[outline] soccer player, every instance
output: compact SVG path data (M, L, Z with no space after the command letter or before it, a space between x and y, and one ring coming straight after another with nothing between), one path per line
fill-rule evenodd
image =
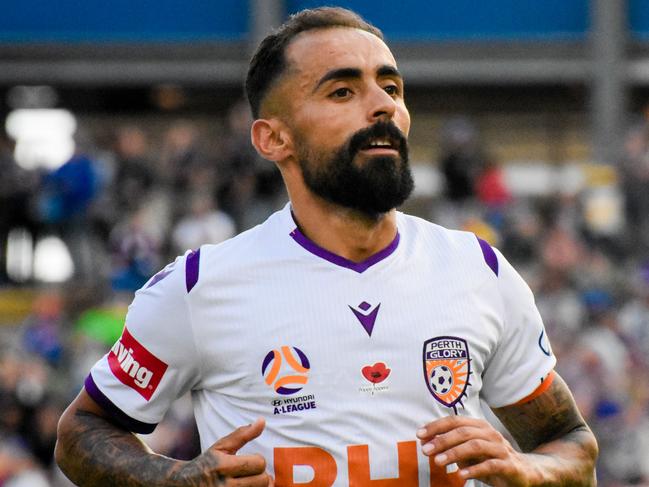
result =
M60 419L56 458L64 473L81 485L157 486L175 485L412 487L419 486L586 486L595 484L596 441L578 411L566 383L554 372L555 360L529 288L501 254L471 233L452 231L396 211L413 189L406 143L411 121L404 100L404 83L395 60L380 31L351 12L334 7L299 12L262 42L250 63L246 86L254 118L250 136L257 151L280 168L291 202L261 225L219 245L207 245L175 260L138 291L128 314L122 337L92 369L81 392ZM151 432L176 397L191 391L203 452L193 461L178 461L150 452L134 433ZM523 452L516 449L482 416L480 401L485 401L511 433Z

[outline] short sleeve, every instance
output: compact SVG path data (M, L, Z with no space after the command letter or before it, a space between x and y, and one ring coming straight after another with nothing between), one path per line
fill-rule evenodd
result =
M85 388L89 395L112 416L114 420L129 430L140 433L150 433L163 417L173 401L193 388L200 378L200 361L193 333L190 313L187 302L187 295L198 276L198 264L196 253L188 253L163 269L138 291L128 311L122 335L107 354L94 365L85 383Z
M492 407L501 407L514 404L533 393L552 370L557 362L549 344L541 317L535 304L533 293L523 279L498 250L494 249L494 254L498 261L498 289L502 298L503 320L503 329L493 354L487 361L482 380L483 384L482 391L483 398Z

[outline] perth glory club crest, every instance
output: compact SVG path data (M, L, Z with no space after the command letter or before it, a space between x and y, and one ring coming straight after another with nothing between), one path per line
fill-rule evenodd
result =
M468 344L464 339L448 336L434 338L426 341L423 347L423 368L427 387L435 399L446 407L452 408L457 414L457 405L464 407L461 401L466 394L466 390L469 385L470 363Z

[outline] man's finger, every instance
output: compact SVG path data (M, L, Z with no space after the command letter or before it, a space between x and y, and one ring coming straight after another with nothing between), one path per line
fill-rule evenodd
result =
M443 434L439 434L427 442L423 443L422 450L424 454L429 455L447 450L454 447L469 441L479 439L499 444L503 443L502 435L493 428L485 426L480 427L468 426L462 426Z
M227 483L228 487L273 487L273 480L271 476L266 473L262 473L257 475L244 477L234 478L230 478Z
M474 465L464 467L460 470L459 475L466 480L471 479L482 480L480 481L488 482L494 478L510 476L514 475L511 466L505 461L501 459L489 459Z
M263 418L259 418L254 423L247 425L238 428L228 435L220 439L211 446L209 450L215 450L228 453L233 455L247 443L260 435L263 431L265 427L265 422Z
M488 424L486 421L474 418L462 416L449 416L428 423L417 430L416 435L422 442L426 442L438 435L446 433L457 428L465 426L474 427L483 427Z
M260 474L264 472L266 468L266 462L263 456L256 454L250 455L235 455L221 456L221 461L219 471L222 475L233 478L243 477Z
M498 458L502 458L506 456L506 452L502 445L489 441L481 439L473 439L437 454L433 457L434 461L437 465L444 466L454 463L461 465L478 463L487 459Z

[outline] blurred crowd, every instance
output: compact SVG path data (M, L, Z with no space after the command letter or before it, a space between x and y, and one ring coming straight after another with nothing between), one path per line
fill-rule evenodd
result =
M23 228L34 238L55 233L66 243L74 264L74 276L64 285L48 286L34 281L16 282L6 271L6 252L0 252L0 288L27 288L35 291L31 313L21 322L0 326L0 480L0 487L69 486L52 461L58 417L80 388L90 367L119 337L127 307L135 291L174 256L205 243L220 242L260 222L288 200L277 169L255 155L248 138L249 115L244 104L235 104L226 118L226 135L216 151L205 142L209 135L187 120L174 120L153 144L148 127L133 125L118 126L110 139L99 145L86 132L78 137L76 154L64 165L53 171L27 171L14 162L10 140L0 137L0 242L5 242L12 229ZM598 436L601 452L598 474L602 487L649 485L649 171L649 126L643 121L629 131L621 159L607 168L605 183L573 191L559 190L543 196L520 196L509 187L502 166L486 152L478 130L466 119L453 119L441 131L433 164L445 181L443 192L427 200L420 215L449 227L471 230L500 249L532 287L558 362L558 371L572 388L581 411ZM200 451L189 398L180 398L154 433L143 438L157 451L178 458L192 458ZM614 215L616 195L621 195L620 215Z

